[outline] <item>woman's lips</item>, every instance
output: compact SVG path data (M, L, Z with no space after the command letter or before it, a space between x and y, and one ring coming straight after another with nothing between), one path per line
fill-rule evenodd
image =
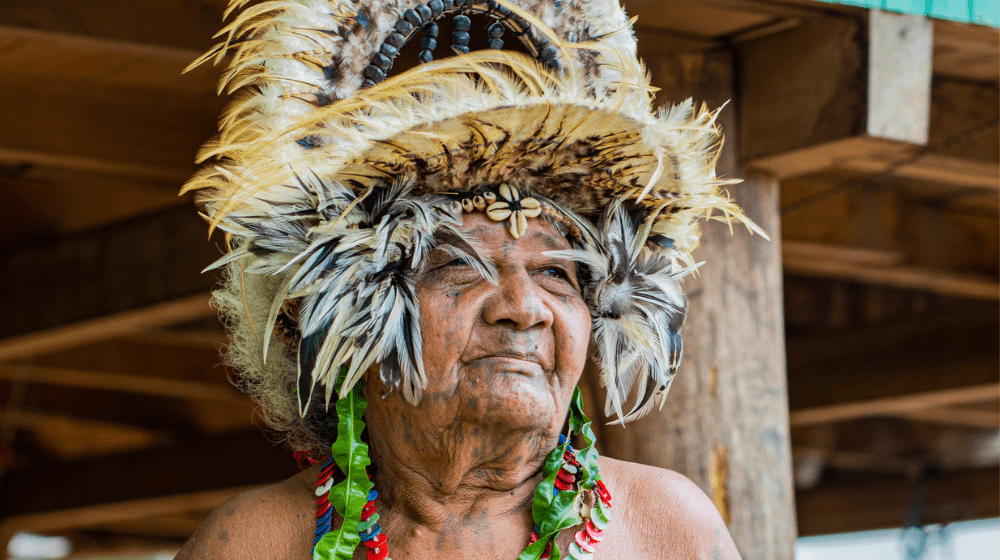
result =
M504 373L512 373L532 377L544 374L544 368L531 356L488 355L473 360L468 364L489 367Z

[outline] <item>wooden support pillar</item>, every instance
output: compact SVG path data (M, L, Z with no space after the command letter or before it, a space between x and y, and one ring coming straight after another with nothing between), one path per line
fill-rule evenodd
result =
M707 223L695 258L707 262L694 277L685 278L684 287L691 303L684 332L684 359L663 409L625 427L600 425L598 448L608 456L670 468L690 477L717 503L745 560L792 560L796 531L789 437L782 306L782 285L777 180L757 175L729 189L732 198L775 240L769 242L735 225L732 234L725 223ZM729 52L687 52L643 57L661 91L657 102L678 102L690 97L716 107L733 98L733 59ZM733 143L728 143L719 164L720 176L737 176ZM587 408L600 418L604 397L594 376L588 376L588 396L598 399ZM735 138L735 108L725 108L720 119L727 137Z

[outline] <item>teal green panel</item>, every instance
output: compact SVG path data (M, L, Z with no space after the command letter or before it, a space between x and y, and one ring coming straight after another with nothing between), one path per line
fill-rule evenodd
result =
M1000 2L997 0L970 0L972 16L969 22L984 25L988 25L996 27L1000 27Z
M855 6L872 9L876 9L881 8L882 0L834 0L833 3L838 3L842 4Z
M970 4L968 0L930 0L928 8L926 12L930 17L961 21L969 21L971 16L970 9Z
M919 15L924 15L929 17L996 27L1000 27L1000 0L819 0L827 2L861 7L871 9L881 9L889 11Z
M923 14L927 4L926 0L886 0L883 7L886 11L900 12L910 14Z

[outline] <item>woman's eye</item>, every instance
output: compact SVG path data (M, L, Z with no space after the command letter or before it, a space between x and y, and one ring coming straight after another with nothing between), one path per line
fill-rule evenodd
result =
M468 266L469 264L466 258L457 257L447 262L443 266L447 267L456 266Z
M547 267L542 270L542 273L548 276L559 279L564 279L568 280L568 275L564 269L557 267L553 266L551 267Z

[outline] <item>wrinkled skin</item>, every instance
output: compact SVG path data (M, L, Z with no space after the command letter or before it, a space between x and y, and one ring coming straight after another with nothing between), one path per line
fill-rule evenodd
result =
M373 480L380 494L377 503L392 558L516 558L528 543L532 527L531 502L545 455L554 447L565 420L572 392L584 368L590 332L590 315L579 288L574 263L542 254L570 247L545 220L530 220L527 233L515 241L502 225L478 214L466 215L462 229L480 239L500 278L493 286L468 265L438 250L429 255L426 270L417 280L425 372L429 380L422 401L415 407L380 382L376 366L368 372L365 388L369 403L366 418L376 471ZM601 474L613 497L612 523L594 557L610 559L702 558L716 560L739 558L728 532L708 498L687 479L671 471L601 458ZM313 493L318 467L314 467L283 483L238 495L218 509L188 543L177 558L309 558L316 505ZM557 541L565 552L574 531L564 531Z
M572 394L585 364L590 331L590 314L579 289L574 262L545 256L546 251L569 248L568 243L541 220L516 242L502 226L477 213L466 217L464 227L489 249L481 256L495 264L499 277L498 285L492 285L470 266L439 249L429 254L427 271L416 280L420 304L425 370L429 381L422 400L414 409L395 391L383 399L377 397L387 391L374 374L368 376L369 408L367 419L376 458L388 459L395 454L409 466L426 452L429 470L446 491L452 491L465 472L488 474L489 484L513 487L522 476L522 462L532 470L554 444L564 422ZM436 459L444 455L452 459L445 464Z

